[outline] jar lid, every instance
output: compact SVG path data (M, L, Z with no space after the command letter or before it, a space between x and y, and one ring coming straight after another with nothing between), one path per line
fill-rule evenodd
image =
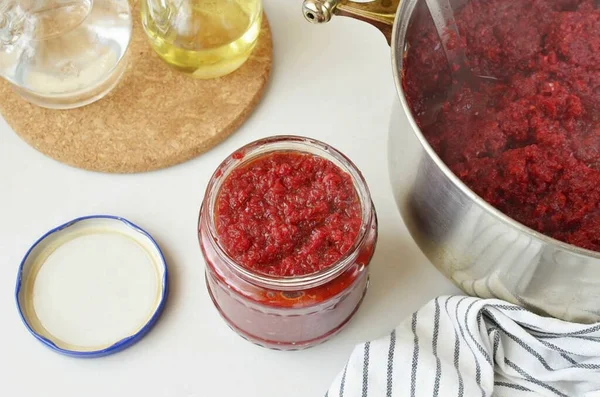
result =
M168 274L166 262L158 245L148 233L125 219L112 216L96 215L75 219L48 232L31 247L20 264L16 288L16 299L19 312L26 327L38 340L57 352L77 357L98 357L118 352L137 342L150 330L163 310L167 295Z

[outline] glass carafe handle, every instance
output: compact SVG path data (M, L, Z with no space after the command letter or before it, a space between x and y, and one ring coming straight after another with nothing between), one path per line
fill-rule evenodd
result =
M173 22L175 15L185 0L142 0L147 8L149 16L161 33L166 34Z
M27 21L27 15L25 11L21 6L17 0L0 0L0 77L4 77L8 75L9 71L8 69L15 65L18 58L22 52L18 47L20 41L25 40L30 40L33 34L33 25Z

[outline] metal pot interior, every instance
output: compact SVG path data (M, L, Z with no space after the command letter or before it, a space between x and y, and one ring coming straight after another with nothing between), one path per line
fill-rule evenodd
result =
M451 171L431 147L414 118L402 85L404 56L411 49L407 41L407 33L414 17L423 11L422 0L403 0L397 12L392 37L392 51L393 71L399 102L393 116L390 131L389 158L390 174L396 200L409 231L423 252L438 269L468 294L484 297L495 297L519 304L539 313L571 321L592 322L600 321L600 296L596 293L600 280L600 253L565 243L540 233L512 219L479 197ZM402 131L400 125L406 125L407 121L413 131ZM458 8L468 0L456 0L453 5Z
M494 215L500 220L535 237L578 254L600 259L600 253L595 251L581 248L555 239L538 232L509 217L489 204L476 194L451 171L429 144L413 115L402 85L402 72L404 65L404 59L410 48L407 38L407 32L415 17L423 17L423 13L427 12L423 0L404 0L398 10L394 26L391 49L392 53L393 72L396 89L403 109L414 133L427 153L443 171L469 198L473 200L484 209ZM451 0L452 6L459 10L469 0Z

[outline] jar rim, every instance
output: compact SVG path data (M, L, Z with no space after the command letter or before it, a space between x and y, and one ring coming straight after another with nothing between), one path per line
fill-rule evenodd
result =
M354 262L358 254L359 249L368 235L372 220L374 210L368 186L362 174L351 160L339 151L328 144L311 138L293 135L277 135L251 142L232 153L221 163L209 181L200 211L198 231L204 227L210 238L208 239L219 256L228 267L247 282L267 288L282 290L293 290L313 288L331 281L348 269ZM220 243L215 224L215 212L216 200L222 184L233 170L259 157L274 152L297 152L313 154L331 161L343 171L350 175L361 206L361 226L353 244L341 257L326 268L317 272L298 276L273 276L248 269L234 260Z

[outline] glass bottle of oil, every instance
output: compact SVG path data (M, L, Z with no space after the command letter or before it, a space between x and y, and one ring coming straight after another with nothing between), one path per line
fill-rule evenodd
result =
M197 78L206 79L219 77L231 73L245 63L255 46L261 29L262 13L262 0L142 0L142 20L145 31L155 52L166 62L172 66Z

